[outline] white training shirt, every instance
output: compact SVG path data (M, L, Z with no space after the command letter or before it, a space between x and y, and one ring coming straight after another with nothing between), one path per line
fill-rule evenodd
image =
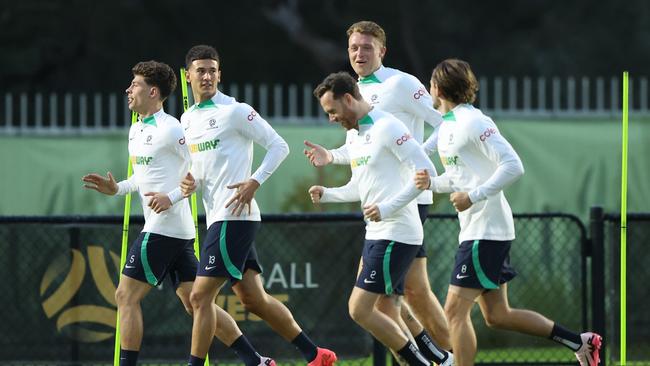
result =
M251 213L249 214L246 206L239 217L231 214L234 204L227 208L225 206L235 193L234 189L227 188L228 185L246 181L251 178L262 184L277 168L289 152L288 145L266 121L248 104L238 102L233 98L218 92L210 99L194 105L182 115L181 119L191 154L192 163L191 172L201 193L206 212L207 228L215 222L228 220L251 221L261 221L260 210L254 198L251 203ZM259 168L251 175L253 156L253 141L268 150Z
M421 245L423 240L423 230L419 217L415 197L421 192L415 187L412 171L426 169L435 174L435 168L418 143L414 141L405 125L390 114L380 110L374 109L359 122L359 130L349 130L346 137L346 146L350 159L352 174L350 182L343 187L333 188L325 188L321 198L321 202L352 202L360 200L362 206L377 204L381 214L381 222L366 221L366 240L388 240L415 245Z
M461 229L458 242L473 240L487 240L506 241L515 239L514 225L511 209L502 190L519 178L524 172L521 160L510 144L500 133L493 121L478 109L469 104L460 104L444 115L438 138L438 151L445 170L444 174L432 178L430 190L443 193L454 192L468 192L472 206L466 210L458 213Z
M361 94L366 101L374 107L390 113L406 125L415 141L422 145L424 140L424 121L437 128L443 120L441 114L433 108L432 98L423 85L416 77L396 69L382 66L369 76L359 78L358 85ZM349 160L345 145L338 149L331 150L334 162L338 164L349 164ZM423 191L417 198L418 204L429 204L433 203L431 191ZM435 139L436 129L429 139ZM429 151L425 150L426 154L431 154L433 150ZM427 145L435 146L435 143Z
M133 174L129 179L118 183L118 194L123 195L129 192L138 191L141 199L145 220L143 231L181 239L191 239L195 238L195 232L189 204L187 198L175 203L167 210L159 214L152 211L147 205L150 199L143 194L150 192L169 192L175 190L187 173L190 165L190 156L180 123L177 119L167 114L162 109L153 115L140 120L130 127L128 149L133 170Z

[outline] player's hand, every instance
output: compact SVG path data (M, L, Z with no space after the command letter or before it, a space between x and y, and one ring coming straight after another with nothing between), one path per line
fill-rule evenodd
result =
M248 205L248 214L251 215L251 202L257 189L259 188L260 184L256 180L252 179L248 179L247 181L233 184L227 186L227 188L232 189L236 189L235 193L227 203L225 207L228 208L234 204L232 208L231 213L236 216L240 216L244 208Z
M375 204L370 204L372 205L367 205L363 207L363 212L364 218L370 221L381 221L381 213L378 206Z
M467 192L455 192L450 194L450 201L456 210L458 212L462 212L471 207L473 203L471 201Z
M88 174L82 177L82 181L86 183L83 188L91 189L95 190L101 193L109 195L115 195L118 190L118 186L114 178L110 172L107 172L107 177L104 177L98 174L94 173Z
M184 198L186 198L192 195L195 191L197 187L196 182L194 178L190 172L188 172L184 179L182 181L180 185L180 188Z
M304 144L310 149L303 149L304 153L309 160L312 165L316 167L324 166L329 164L333 161L333 157L330 151L319 145L311 142L305 139Z
M310 197L313 203L315 204L319 204L324 191L324 187L322 186L311 186L309 190Z
M173 205L171 201L166 193L156 192L148 192L143 195L150 198L148 205L155 213L160 213L168 209Z
M425 169L426 170L422 170L416 171L416 174L414 178L415 183L416 187L417 188L421 190L427 190L430 186L431 185L431 181L430 176L427 170Z

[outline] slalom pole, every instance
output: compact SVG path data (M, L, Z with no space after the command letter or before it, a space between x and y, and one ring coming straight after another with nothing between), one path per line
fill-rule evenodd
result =
M192 194L190 199L191 203L191 208L195 231L194 251L197 258L197 260L200 256L199 236L198 219L198 214L196 192ZM189 98L186 79L186 70L182 67L180 70L180 75L182 96L183 106L183 111L186 112L189 108ZM209 351L206 355L205 366L209 366Z
M127 193L125 197L125 201L123 221L122 239L121 250L120 265L118 273L118 285L119 282L121 270L125 265L127 253L129 228L131 201L131 193ZM120 346L119 312L118 310L116 318L114 360L114 366L119 366ZM130 157L127 164L127 179L131 177L133 171ZM131 121L132 125L136 123L138 115L136 112L132 111L131 116Z
M620 248L620 356L619 365L626 365L626 304L627 300L626 287L627 282L626 279L626 257L627 245L626 241L627 237L627 196L628 154L628 137L629 81L629 72L623 71L623 102L622 106L623 110L622 117L622 166L621 195Z
M196 193L193 193L190 199L191 203L191 207L193 219L195 230L195 235L194 248L196 257L199 258L200 249L199 244L198 214ZM189 108L189 99L186 78L186 72L185 68L181 68L180 71L181 86L183 103L183 111L186 112Z

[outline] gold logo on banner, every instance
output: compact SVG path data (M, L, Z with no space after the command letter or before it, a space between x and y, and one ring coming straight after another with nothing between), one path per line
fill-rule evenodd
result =
M59 332L77 341L90 343L102 341L113 336L116 322L116 304L114 296L116 286L109 272L108 264L112 264L114 272L119 272L119 258L115 253L106 250L100 246L87 246L87 260L79 249L71 249L70 253L63 254L55 258L47 268L41 282L40 289L43 310L48 318L56 320L56 327ZM81 288L86 275L87 268L89 268L93 284L103 299L107 302L109 306L104 306L93 304L70 304ZM108 251L110 259L105 258Z

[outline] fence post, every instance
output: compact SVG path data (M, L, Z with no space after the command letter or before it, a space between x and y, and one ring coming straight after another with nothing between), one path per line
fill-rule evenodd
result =
M72 366L81 366L80 357L80 342L77 340L80 339L79 330L73 327L72 331L75 332L75 341L71 343L70 348L70 362ZM68 229L69 237L69 246L71 250L74 249L81 251L82 249L81 247L80 230L79 226L73 226ZM78 293L71 298L70 303L72 307L79 305Z
M601 352L602 357L601 362L602 366L606 366L606 345L607 345L605 313L605 268L604 245L604 215L603 208L599 206L595 206L590 209L590 219L591 259L592 309L592 322L593 330L602 336L605 341L602 345Z
M385 346L375 338L373 336L373 366L386 366L386 351L387 351Z

